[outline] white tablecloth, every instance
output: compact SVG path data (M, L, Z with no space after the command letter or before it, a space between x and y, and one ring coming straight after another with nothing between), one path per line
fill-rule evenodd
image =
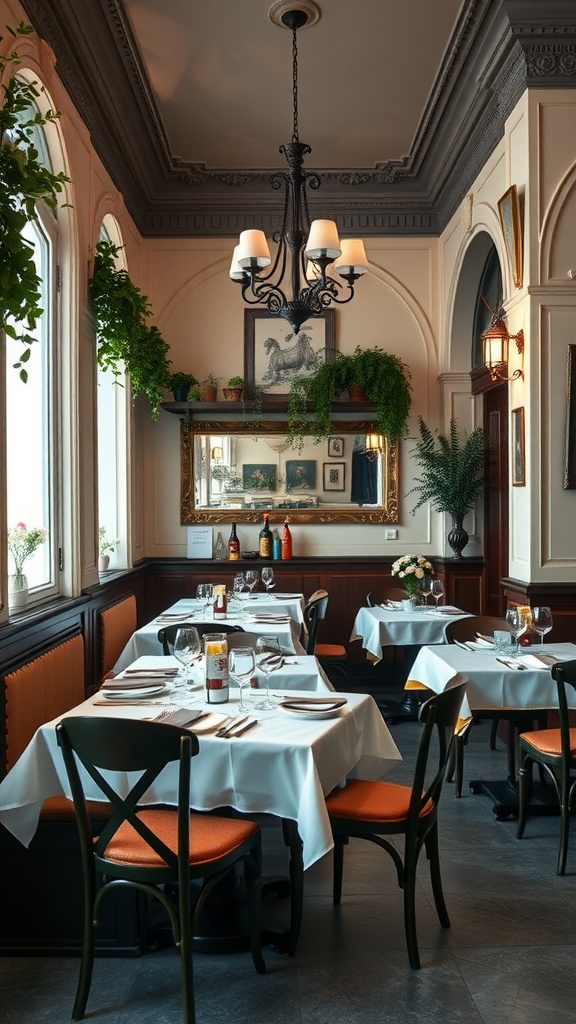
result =
M191 806L199 811L231 806L246 813L268 813L296 821L303 844L304 868L308 867L330 850L333 844L324 796L347 777L380 778L402 759L372 696L360 694L347 694L348 701L337 717L321 720L295 720L279 709L257 713L259 724L240 738L228 740L209 734L200 734L200 752L193 762ZM0 785L0 822L26 846L36 831L41 806L46 797L59 795L70 796L63 760L56 741L55 720L39 729L18 761ZM155 713L149 706L100 708L92 697L69 714L103 714L119 717L143 718ZM172 764L164 771L146 797L149 802L174 802L176 769ZM93 799L102 799L99 792L91 782L87 794ZM235 698L221 709L231 715L237 702ZM122 776L112 775L112 782L122 789Z
M334 687L315 657L310 655L298 655L296 656L286 656L284 666L270 674L270 688L292 689L323 692L334 691ZM165 656L145 655L136 659L128 668L143 671L167 667L183 669L181 665L174 656ZM205 685L205 668L203 656L190 667L190 677L195 687L195 697ZM263 673L256 671L255 675L260 687L253 690L246 688L245 693L254 694L261 699L262 695L261 688L265 688L265 677ZM230 687L237 689L237 684L230 679Z
M517 670L511 669L496 660L496 654L490 650L467 651L456 645L422 647L410 670L410 678L406 685L409 690L415 684L424 685L434 692L442 692L458 673L468 677L467 690L461 713L462 718L470 717L471 711L506 708L512 710L557 708L557 688L549 668ZM567 644L545 645L545 652L563 660L576 659L576 645ZM576 707L576 691L571 690L568 694L570 706ZM527 648L525 654L538 653L538 648Z
M360 639L372 660L377 661L381 659L383 646L400 645L423 645L444 643L444 631L447 623L469 615L457 609L446 608L445 612L436 613L430 608L428 612L423 608L417 608L410 611L390 609L377 606L360 608L355 620L350 640Z
M271 599L262 603L250 600L241 602L241 606L246 605L246 611L242 611L238 614L235 607L231 609L225 621L229 624L239 625L248 632L278 636L283 648L294 653L304 654L304 649L298 639L300 630L290 612L279 601L273 603ZM169 623L161 620L163 614L173 615L177 613L192 626L195 622L214 622L214 632L218 631L219 620L213 620L212 609L200 609L198 602L194 599L181 599L158 617L136 631L122 652L113 669L114 673L118 673L142 655L157 655L162 653L162 647L157 638L158 631ZM281 623L258 620L256 612L258 606L263 615L290 615L290 621ZM297 596L288 602L294 612L299 600Z

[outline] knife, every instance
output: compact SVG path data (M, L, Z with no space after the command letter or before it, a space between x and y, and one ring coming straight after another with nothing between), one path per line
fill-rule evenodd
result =
M222 728L217 731L215 735L218 737L223 737L227 738L229 733L235 729L242 724L246 723L250 716L246 715L240 719L235 719L229 724Z
M526 670L524 665L517 664L511 661L504 659L496 658L497 661L502 664L506 667L510 669L517 670Z
M253 727L258 724L258 719L253 719L245 724L239 729L233 730L228 732L225 738L235 738L241 735L246 732Z

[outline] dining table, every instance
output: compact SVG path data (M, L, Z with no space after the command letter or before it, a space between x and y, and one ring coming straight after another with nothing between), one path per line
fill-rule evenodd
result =
M345 784L348 778L380 779L401 761L400 753L371 695L324 691L322 705L310 704L310 690L282 689L275 681L273 687L276 703L274 709L249 711L247 719L256 720L249 730L227 738L217 734L217 728L233 722L238 712L238 690L222 705L205 704L203 690L193 688L169 703L164 691L147 697L107 700L102 689L71 710L66 715L102 715L132 719L158 719L173 714L200 713L202 717L186 726L199 737L199 752L193 762L190 805L196 811L212 811L226 806L242 813L272 815L291 827L284 832L290 852L290 877L310 867L334 847L324 798L332 789ZM50 796L72 796L55 732L59 717L41 726L0 786L0 821L18 841L27 847L37 830L42 803ZM169 765L143 797L143 804L174 804L177 785L177 767ZM83 774L88 799L103 800L102 792ZM124 778L119 774L110 774L108 781L121 790ZM287 703L296 704L294 711L282 706Z
M512 721L531 720L530 712L540 712L557 708L558 703L556 683L552 677L550 659L564 661L576 659L576 645L570 643L546 644L543 651L536 647L520 648L517 656L504 656L491 645L481 642L477 644L454 644L423 646L412 665L406 687L408 691L425 689L441 693L458 675L467 677L468 681L459 724L461 729L471 722L474 712L488 711L501 711L504 718L508 712ZM515 767L514 746L510 738L507 749L507 778L503 780L472 780L469 787L473 793L483 792L490 797L497 820L509 820L517 816L517 780ZM534 783L530 814L557 813L557 800L547 800L551 788ZM568 694L569 706L576 708L576 690Z
M222 620L215 619L213 606L194 598L182 598L161 612L153 619L135 631L113 667L113 672L118 673L140 656L162 654L162 646L158 638L158 632L164 626L177 622L192 626L196 623L213 623L213 631L218 632L219 624L237 625L249 632L277 636L284 653L291 655L302 655L306 652L300 641L300 633L302 621L302 595L287 595L277 599L265 594L252 599L249 595L229 602L226 618Z
M382 659L384 646L418 646L444 643L444 633L446 624L470 614L453 606L442 606L438 608L417 606L407 610L402 607L402 602L390 602L381 605L361 607L356 615L350 639L351 641L360 640L369 660L376 664Z

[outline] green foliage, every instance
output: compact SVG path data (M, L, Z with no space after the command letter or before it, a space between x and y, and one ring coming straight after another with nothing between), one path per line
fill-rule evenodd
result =
M97 359L101 369L111 370L117 379L124 370L130 378L134 397L140 393L144 393L150 402L153 419L157 419L159 406L163 398L162 390L169 387L169 361L167 357L169 347L156 327L147 323L151 313L150 301L131 280L126 270L115 265L119 249L110 242L100 241L96 248L93 275L90 282L90 298L96 322L98 348Z
M462 517L473 508L477 499L482 491L490 449L482 428L478 427L460 442L457 420L451 420L449 437L437 432L436 437L419 416L419 436L416 440L415 448L411 451L420 467L422 475L415 480L415 485L408 493L416 492L419 496L412 513L427 502L438 512L445 512L454 517Z
M15 50L0 59L0 77L5 78L10 67L13 75L2 84L3 102L0 112L0 327L7 336L23 344L24 348L14 366L23 382L29 379L26 368L31 352L30 346L36 339L31 335L41 314L41 280L37 275L31 246L23 237L22 232L26 224L37 219L36 203L43 201L54 210L58 204L58 197L69 178L62 172L55 174L43 166L33 142L35 129L58 119L60 114L49 109L44 115L37 111L35 101L41 92L37 82L29 82L17 77L15 72L21 62ZM7 28L14 38L31 34L33 28L21 22L16 29Z
M228 381L227 386L232 387L244 387L244 379L240 376L236 375L231 377Z
M221 378L211 373L209 373L200 383L200 388L209 387L214 387L218 388Z
M303 436L312 434L317 442L334 434L331 405L348 389L349 384L357 384L364 387L368 401L374 405L376 410L376 430L394 442L406 435L407 424L411 403L410 370L397 356L389 354L380 348L362 349L358 345L351 355L337 354L333 363L323 363L311 377L296 377L291 383L288 398L288 420L289 428L288 441L301 448ZM313 419L309 420L307 415L309 407L313 413Z
M193 385L197 385L198 383L197 379L191 374L183 372L175 372L168 377L168 386L171 391L177 388L191 387Z
M107 538L106 528L103 526L99 526L99 551L100 557L114 553L115 549L115 543Z

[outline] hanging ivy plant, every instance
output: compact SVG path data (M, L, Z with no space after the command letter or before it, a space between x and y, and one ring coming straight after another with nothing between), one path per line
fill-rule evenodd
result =
M151 315L150 301L131 280L126 270L117 267L116 260L120 249L110 242L100 241L96 247L93 275L90 282L90 295L93 312L96 320L98 365L104 370L111 370L117 379L125 372L130 379L134 396L142 392L149 400L153 418L157 418L163 390L169 387L169 362L167 355L169 348L158 329L147 322Z
M16 76L15 71L22 62L15 50L0 58L0 80L12 72L11 78L2 82L3 102L0 108L0 328L9 337L24 344L19 360L13 364L23 382L28 380L26 366L30 357L32 344L37 340L32 334L43 311L40 305L42 282L36 272L33 247L22 235L27 223L37 220L37 202L44 201L52 210L57 207L59 194L70 179L62 172L54 174L42 164L33 140L38 128L59 118L59 113L49 110L42 115L37 109L36 100L41 91L37 82L30 82ZM33 27L22 22L15 30L7 26L8 31L14 38L32 34Z

